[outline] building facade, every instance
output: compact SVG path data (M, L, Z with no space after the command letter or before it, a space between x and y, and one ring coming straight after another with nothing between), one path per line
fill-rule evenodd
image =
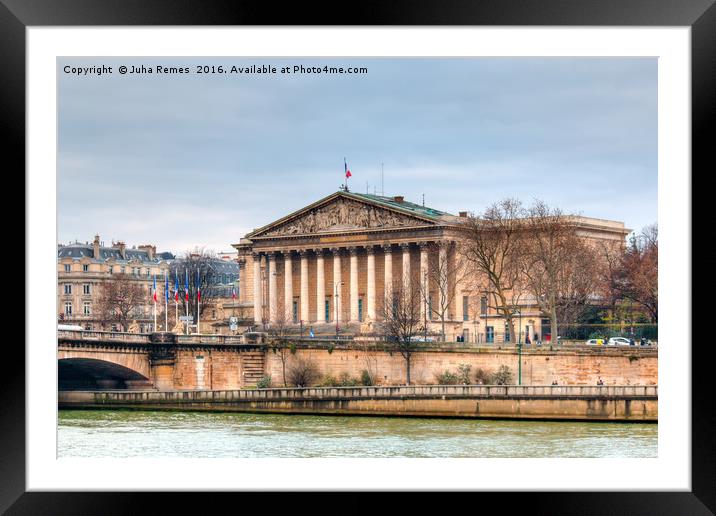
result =
M448 306L442 312L446 327L446 340L455 340L459 335L467 342L495 342L509 338L504 319L488 310L483 290L475 282L458 279L461 266L457 243L459 239L461 218L468 216L466 212L455 215L406 201L402 196L391 197L347 192L341 190L248 234L235 245L241 270L239 304L252 308L253 326L267 328L278 325L301 325L328 332L334 327L350 333L369 332L381 321L386 302L398 287L421 285L424 292L421 310L431 331L437 331L443 322L437 320L434 304L448 299ZM628 231L621 222L573 216L573 221L582 236L597 241L623 242ZM536 306L525 296L520 311L520 333L543 339L547 326ZM452 271L445 275L431 273L431 271Z
M162 279L174 257L171 253L157 253L154 245L141 245L135 248L128 249L123 242L114 242L108 247L103 246L98 234L93 242L84 244L76 242L68 245L58 245L57 278L58 321L63 324L77 325L87 330L100 330L127 331L129 328L120 328L114 323L104 321L99 312L99 300L102 294L102 285L121 274L140 285L145 292L146 304L137 307L133 318L140 332L152 332L153 322L153 303L151 290L155 276Z

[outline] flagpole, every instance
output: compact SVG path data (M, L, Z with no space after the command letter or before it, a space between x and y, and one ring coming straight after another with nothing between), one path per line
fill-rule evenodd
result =
M200 273L197 269L197 334L200 334L200 298Z
M157 303L156 298L156 274L154 277L154 291L153 295L154 305L154 332L158 331L157 330L157 316L156 307Z
M169 332L168 331L168 299L169 295L168 288L168 281L167 272L165 269L165 331Z
M188 313L189 315L188 306L188 270L185 269L185 305L186 313L185 330L185 334L188 335L189 333L189 324Z

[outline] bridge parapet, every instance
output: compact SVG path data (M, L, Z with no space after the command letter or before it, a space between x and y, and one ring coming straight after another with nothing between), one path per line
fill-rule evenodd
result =
M90 341L107 342L152 344L156 343L167 344L191 344L214 345L235 345L244 344L243 336L212 335L183 335L164 332L149 334L141 334L120 332L87 331L71 330L58 330L58 339Z
M149 334L141 334L121 332L111 332L93 331L85 330L81 331L77 330L58 330L58 339L82 340L95 341L113 341L124 342L147 343L151 342Z

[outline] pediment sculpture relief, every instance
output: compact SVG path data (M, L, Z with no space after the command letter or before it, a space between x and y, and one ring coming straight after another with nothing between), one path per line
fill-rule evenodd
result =
M313 209L304 215L296 219L288 221L280 226L268 231L261 236L308 234L327 231L373 228L402 227L430 224L424 220L400 214L371 205L341 198L330 204Z

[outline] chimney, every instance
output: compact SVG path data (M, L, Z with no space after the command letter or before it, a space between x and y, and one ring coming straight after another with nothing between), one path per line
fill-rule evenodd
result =
M126 259L126 244L122 241L118 241L116 244L119 250L120 255L122 259Z
M394 195L393 200L398 203L403 203L404 201L404 196L395 196Z
M459 213L459 217L463 218L467 218L468 214L468 212L466 211L460 211Z
M99 259L100 257L100 237L97 233L94 238L93 247L93 254L95 259Z
M150 245L140 245L138 248L139 250L146 251L148 256L148 260L153 260L156 254L156 246Z

